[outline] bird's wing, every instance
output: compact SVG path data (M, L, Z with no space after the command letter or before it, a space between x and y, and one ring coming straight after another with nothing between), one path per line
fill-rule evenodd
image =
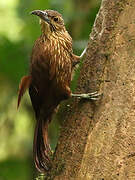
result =
M18 100L17 107L18 109L21 101L21 99L25 92L29 87L31 82L31 76L26 76L22 77L22 78L20 82L19 87Z

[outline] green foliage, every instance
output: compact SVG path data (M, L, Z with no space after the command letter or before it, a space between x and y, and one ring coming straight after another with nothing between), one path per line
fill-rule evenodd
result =
M8 158L7 160L0 162L0 180L22 180L33 179L30 176L31 169L29 161L25 158L26 159L22 159L18 158L18 160L15 156L15 158L11 157L13 158Z
M40 34L39 19L30 15L30 12L35 9L53 9L58 11L63 14L66 26L67 29L73 38L73 46L75 54L79 55L87 43L89 34L99 6L99 0L96 1L92 0L84 1L74 0L45 0L18 0L1 0L0 3L0 91L1 95L0 102L0 143L1 141L0 150L0 179L3 180L17 180L15 179L24 180L31 179L33 170L30 166L33 162L29 156L32 155L32 147L34 123L34 116L28 95L24 95L19 112L16 108L18 85L21 77L27 74L29 70L29 61L33 44L35 40ZM54 151L57 140L59 129L59 120L57 119L51 124L49 134L51 141L51 145ZM76 86L79 73L79 68L75 74L75 77L71 85L72 90L74 91Z

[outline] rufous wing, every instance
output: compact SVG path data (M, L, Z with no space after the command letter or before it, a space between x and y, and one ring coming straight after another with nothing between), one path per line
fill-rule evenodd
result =
M17 108L18 110L21 100L21 99L24 94L29 87L31 83L31 76L26 76L22 77L22 78L19 85L18 99Z

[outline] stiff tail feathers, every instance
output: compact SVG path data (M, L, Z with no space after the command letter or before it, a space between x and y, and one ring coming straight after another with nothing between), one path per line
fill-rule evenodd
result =
M18 99L17 108L18 110L21 100L21 99L24 94L29 87L31 82L31 76L24 76L21 80L20 84L19 85Z
M35 165L37 169L39 172L43 172L47 170L49 170L50 164L50 158L49 158L51 154L51 150L48 139L48 126L49 122L48 120L46 121L43 119L37 119L34 138L34 142L33 149Z

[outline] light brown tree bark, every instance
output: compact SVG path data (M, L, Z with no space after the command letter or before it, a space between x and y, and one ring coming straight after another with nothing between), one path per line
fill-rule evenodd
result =
M112 180L116 179L123 180L135 180L135 0L103 0L90 37L86 57L83 64L78 84L77 93L83 93L92 92L96 90L103 93L103 97L97 102L86 100L79 100L75 99L67 104L71 106L66 106L62 109L64 116L62 116L64 121L56 151L54 155L53 167L45 179L64 180Z

